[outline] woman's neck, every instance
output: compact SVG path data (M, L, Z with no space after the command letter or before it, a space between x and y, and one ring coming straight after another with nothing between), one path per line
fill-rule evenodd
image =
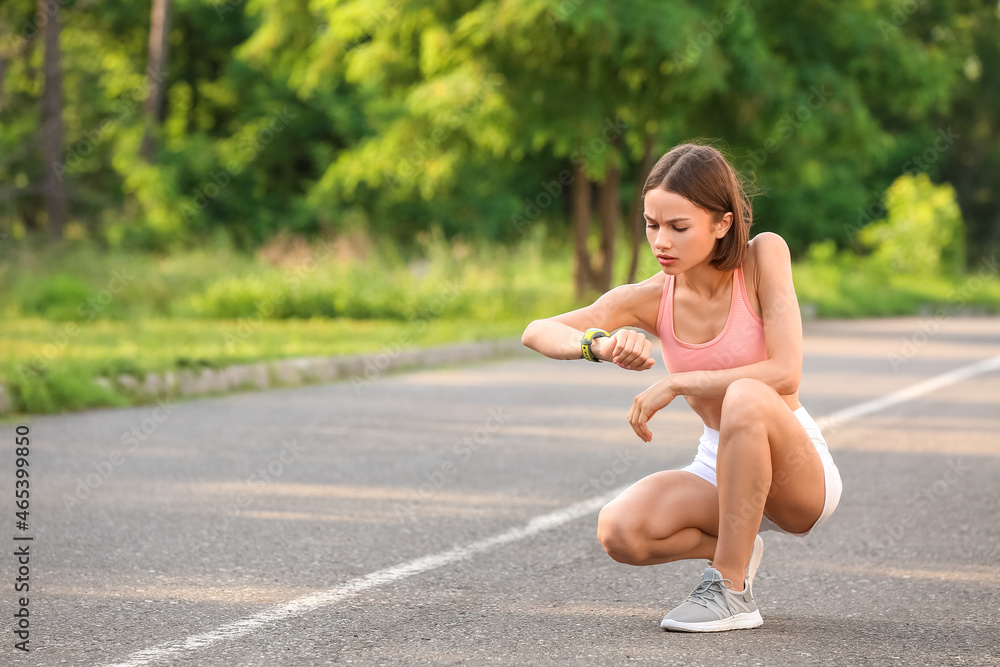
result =
M691 292L700 299L711 300L727 287L734 271L721 271L712 267L707 260L702 264L675 276L678 285Z

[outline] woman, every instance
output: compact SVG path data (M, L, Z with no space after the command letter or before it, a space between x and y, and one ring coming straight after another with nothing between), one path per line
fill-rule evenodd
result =
M752 595L752 582L764 548L758 532L772 529L803 537L827 520L839 501L842 481L819 428L797 398L802 366L802 329L787 246L780 236L764 232L749 240L753 212L737 175L719 151L709 146L683 144L666 153L651 170L643 190L647 240L663 270L645 281L612 289L588 307L528 324L521 342L550 358L607 361L638 372L652 368L651 343L639 332L620 327L633 327L658 334L669 374L636 397L628 415L630 426L645 443L653 439L648 420L681 395L701 418L705 427L694 462L682 469L659 472L638 481L602 509L598 521L598 538L611 558L631 565L651 565L687 559L709 559L709 566L689 598L666 615L660 626L667 630L705 632L758 627L763 623Z

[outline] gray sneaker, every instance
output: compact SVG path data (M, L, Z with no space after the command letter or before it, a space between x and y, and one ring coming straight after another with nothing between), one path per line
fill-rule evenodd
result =
M713 632L760 627L763 622L748 585L742 593L731 593L731 582L723 577L716 569L709 567L704 570L702 580L684 602L666 615L659 626L665 630L691 632Z

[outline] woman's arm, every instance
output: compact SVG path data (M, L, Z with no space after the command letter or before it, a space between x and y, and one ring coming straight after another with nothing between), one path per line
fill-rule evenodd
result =
M656 276L638 284L622 285L607 292L589 306L553 317L533 321L526 328L522 336L522 344L552 359L581 359L580 341L587 328L600 328L613 333L611 338L596 338L591 348L597 358L616 363L625 368L643 370L652 367L655 362L650 356L652 345L641 333L629 330L615 331L627 326L633 326L644 329L655 328L655 323L649 324L650 319L655 320L662 284L657 288Z

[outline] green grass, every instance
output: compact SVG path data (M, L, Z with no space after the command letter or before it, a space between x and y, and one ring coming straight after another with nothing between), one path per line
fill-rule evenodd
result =
M19 413L44 413L129 404L137 400L112 385L105 389L94 378L244 363L290 357L341 355L378 352L401 343L412 347L518 336L528 321L583 306L572 297L572 249L535 235L513 249L450 244L431 234L408 257L392 246L376 249L364 238L313 249L291 241L274 243L250 257L222 245L159 257L119 252L105 253L83 244L55 252L39 248L0 248L0 376ZM962 280L894 276L859 258L842 254L811 259L793 266L800 303L812 305L819 317L849 317L965 312L1000 313L1000 285L995 270L978 267ZM638 278L650 276L659 269L649 253L644 251ZM620 278L628 260L621 246L614 274Z
M0 255L0 377L18 412L39 413L128 404L136 400L125 392L95 384L95 378L216 366L292 357L344 355L376 352L398 345L413 347L519 336L528 320L575 308L570 277L572 268L537 238L515 248L475 248L428 236L410 259L390 247L375 251L363 240L312 249L293 242L276 242L254 256L241 255L224 246L159 257L118 252L102 253L85 244L57 252L22 247L16 254Z
M147 319L127 322L102 321L89 324L59 323L33 318L7 321L0 330L0 373L20 412L44 413L104 406L121 406L135 402L132 397L114 388L106 389L92 382L97 377L115 378L122 373L142 378L146 373L227 365L280 358L345 355L377 352L405 347L421 347L461 341L476 341L519 336L525 324L522 320L491 321L471 320L420 320L412 322L373 320L318 319L250 322L246 320Z
M48 320L87 323L99 320L129 321L150 318L225 319L240 318L289 319L332 318L410 321L419 318L501 320L551 312L552 308L572 305L570 255L535 236L514 247L471 246L459 243L449 244L437 235L427 235L405 258L399 249L362 240L308 247L293 241L275 242L252 256L242 255L223 245L159 257L116 251L104 252L84 243L60 252L30 248L0 249L0 314L6 318L37 317Z
M880 270L861 259L839 259L836 265L803 262L793 265L793 274L799 303L813 306L817 316L823 318L847 318L920 315L942 312L949 315L963 314L997 314L1000 310L1000 280L986 263L962 278L951 279L944 277L925 277L894 274Z

